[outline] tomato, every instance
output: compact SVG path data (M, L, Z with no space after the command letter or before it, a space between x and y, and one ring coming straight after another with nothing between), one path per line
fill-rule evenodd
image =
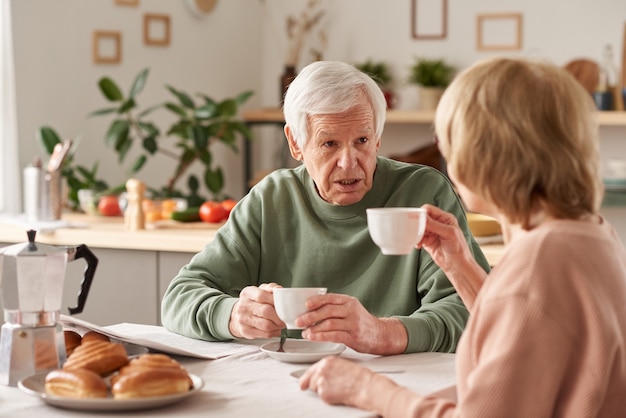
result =
M99 199L98 206L98 211L101 215L108 216L121 216L122 212L120 208L117 196L111 195L109 196L103 196Z
M222 206L220 202L212 201L205 201L200 207L199 214L202 221L210 223L217 223L222 221L226 219L227 215L226 209Z
M237 201L233 199L226 199L222 201L221 204L224 208L226 211L226 218L228 218L234 206L236 205Z

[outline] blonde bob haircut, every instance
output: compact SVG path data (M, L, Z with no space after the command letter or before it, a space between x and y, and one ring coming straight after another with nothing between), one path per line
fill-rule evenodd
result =
M459 74L446 90L438 106L435 121L435 129L440 149L454 178L470 190L496 206L510 222L519 224L527 230L532 228L531 220L534 215L542 211L558 219L576 219L599 211L604 189L600 173L598 129L596 110L589 94L569 73L552 64L524 59L496 58L479 62Z

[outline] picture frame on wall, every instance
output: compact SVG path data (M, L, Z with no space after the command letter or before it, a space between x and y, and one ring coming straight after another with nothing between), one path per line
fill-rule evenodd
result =
M129 6L135 7L139 5L139 0L114 0L116 5Z
M167 46L170 42L170 35L171 31L170 26L170 19L169 15L161 14L148 14L144 14L143 25L143 32L144 44L155 46Z
M522 33L523 17L521 13L501 13L497 14L479 14L477 17L477 32L476 36L477 40L477 50L482 51L509 51L520 50L522 47Z
M92 55L93 63L98 64L117 64L121 62L122 46L122 37L119 31L96 30L93 33Z
M435 40L447 38L448 20L447 16L448 12L448 0L411 0L411 34L413 39L420 40Z

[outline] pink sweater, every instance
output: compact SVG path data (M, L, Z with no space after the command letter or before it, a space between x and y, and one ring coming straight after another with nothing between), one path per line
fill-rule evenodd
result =
M448 400L417 396L406 389L397 390L384 416L512 417L626 417L626 251L612 227L606 222L601 225L572 221L551 221L523 235L509 244L501 261L491 272L478 295L467 326L457 349L457 404Z

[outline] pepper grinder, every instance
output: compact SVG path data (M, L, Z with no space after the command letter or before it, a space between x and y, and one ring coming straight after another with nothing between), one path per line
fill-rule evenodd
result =
M145 218L142 206L143 206L144 195L146 188L145 184L141 181L137 179L131 178L126 183L128 205L124 214L125 220L125 228L131 230L138 230L145 229Z

